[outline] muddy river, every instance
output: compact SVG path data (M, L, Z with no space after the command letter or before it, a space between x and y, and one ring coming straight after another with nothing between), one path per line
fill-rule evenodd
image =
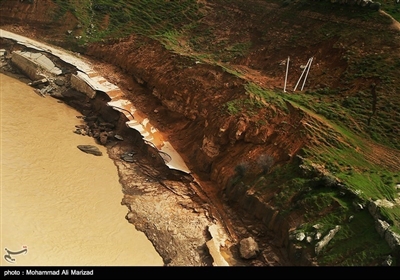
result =
M96 144L92 138L73 133L75 126L81 124L81 120L75 117L80 113L51 97L40 97L30 86L0 73L1 116L1 265L36 266L53 266L57 265L86 266L159 266L164 265L161 258L145 235L124 219L128 209L121 205L122 193L116 166L108 157L105 148ZM103 156L96 156L81 152L76 145L96 145L103 152Z

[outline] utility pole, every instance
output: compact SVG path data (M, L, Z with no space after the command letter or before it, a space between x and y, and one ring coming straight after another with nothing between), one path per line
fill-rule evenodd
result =
M307 72L305 77L303 83L301 90L302 91L304 87L308 74L313 60L313 57L311 57L308 68L307 67Z
M286 92L286 87L287 81L288 71L290 59L290 57L288 56L286 68L285 80L284 85L284 92Z
M313 58L310 58L307 63L304 69L303 70L303 71L298 81L295 86L294 91L296 91L297 87L303 76L306 70L307 70L312 59Z

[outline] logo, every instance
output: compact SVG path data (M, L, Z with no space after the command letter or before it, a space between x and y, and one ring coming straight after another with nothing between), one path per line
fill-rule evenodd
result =
M18 255L23 253L26 254L28 250L27 246L23 246L22 248L23 248L22 250L15 252L11 251L6 248L5 247L5 251L8 253L4 255L4 258L7 262L12 263L13 263L17 260L14 258L10 256L13 255Z

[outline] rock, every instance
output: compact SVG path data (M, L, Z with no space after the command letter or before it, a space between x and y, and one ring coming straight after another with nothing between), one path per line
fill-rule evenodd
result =
M315 252L317 256L321 251L332 239L336 234L339 231L340 227L338 224L334 229L330 230L328 234L320 241L316 244L315 248Z
M376 220L380 219L380 207L378 203L379 202L373 201L369 201L368 208L369 211L372 216L373 216L374 220Z
M32 86L36 86L42 84L48 84L48 82L47 78L41 78L43 79L36 80L28 84L28 85Z
M134 158L131 156L124 154L120 156L120 158L125 161L128 162L132 162L130 163L134 162Z
M116 134L115 136L114 134L114 138L115 138L122 141L123 139L124 138L120 135Z
M109 129L113 129L115 126L114 124L106 122L101 122L100 124L99 122L99 127L102 128L106 129L105 130Z
M318 230L319 229L323 228L322 227L320 224L317 224L313 225L313 228Z
M360 204L362 203L353 202L353 207L354 205L355 210L360 211L364 209L364 205Z
M306 236L304 233L305 232L298 232L295 236L296 240L299 241L303 241Z
M206 244L207 247L213 259L213 266L229 266L229 265L226 261L222 255L220 251L220 245L214 238L212 239L207 241Z
M384 236L387 243L390 247L392 250L397 251L400 249L400 235L389 229L386 231Z
M94 138L98 138L100 134L101 133L97 130L94 130L93 129L92 134Z
M382 264L384 266L391 266L393 261L391 255L388 255L388 256Z
M126 214L126 218L129 222L130 221L135 218L135 216L132 212L128 212L127 216Z
M250 237L248 238L242 239L240 242L240 254L242 258L249 259L254 258L256 257L259 250L258 245L252 237Z
M63 99L64 97L62 93L57 91L54 92L53 93L52 91L51 96L57 99ZM64 103L63 101L59 100L59 101L56 102L60 103Z
M62 79L58 79L60 78L56 79L55 78L54 83L59 86L63 86L65 83L66 82Z
M136 153L132 151L133 152L126 152L120 156L121 159L127 162L131 162L131 163L135 161L133 157Z
M107 143L108 137L108 133L106 132L101 132L99 136L99 140L102 145L105 145Z
M92 154L96 156L102 156L102 152L95 146L91 145L78 145L77 147L82 151L86 153Z
M49 85L50 86L47 86L43 88L42 87L39 91L42 96L44 96L49 93L51 93L54 89L53 87Z

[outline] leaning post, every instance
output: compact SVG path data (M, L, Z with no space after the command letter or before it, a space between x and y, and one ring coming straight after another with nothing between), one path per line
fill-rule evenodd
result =
M302 91L304 87L308 74L313 60L313 57L311 57L311 59L307 69L307 72L305 77L303 83L301 90Z
M288 71L289 67L290 57L288 56L286 68L285 80L284 85L284 92L286 92L286 87L287 81Z

